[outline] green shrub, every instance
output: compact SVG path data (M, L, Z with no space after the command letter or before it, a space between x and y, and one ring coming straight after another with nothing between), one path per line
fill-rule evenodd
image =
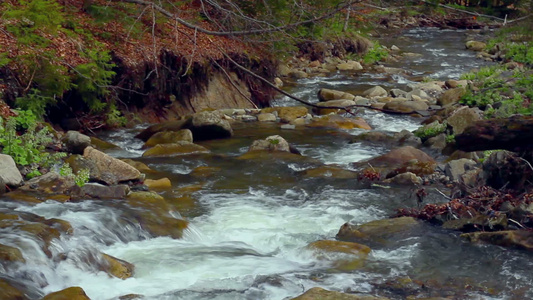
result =
M438 135L445 132L447 127L447 123L437 124L432 124L434 123L421 127L413 132L415 136L419 137L419 138L424 140Z
M363 60L365 64L371 64L380 61L385 58L389 56L387 50L382 47L378 42L374 42L374 44L372 48L363 56Z

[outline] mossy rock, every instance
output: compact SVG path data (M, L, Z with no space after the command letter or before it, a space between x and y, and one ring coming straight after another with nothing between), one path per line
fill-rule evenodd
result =
M197 167L191 171L190 175L197 178L206 178L211 177L220 172L223 169L216 167L202 166L198 166L200 167Z
M150 168L145 164L141 162L132 160L133 159L120 159L124 162L135 168L142 173L151 173L156 172Z
M419 222L415 219L411 217L401 217L399 218L394 218L377 220L359 225L352 225L348 223L343 224L337 233L336 238L341 241L354 242L363 242L367 243L370 242L380 244L386 244L388 239L411 232L414 229L420 226Z
M144 229L153 236L169 236L173 238L182 238L183 230L187 228L188 222L184 220L175 218L170 215L171 208L164 198L156 193L152 192L132 192L127 197L128 205L136 209L124 212L127 217L131 217L138 221L143 229Z
M140 133L135 136L135 137L140 139L146 142L151 136L158 132L167 131L178 131L184 128L185 125L190 123L193 117L189 117L179 120L175 120L161 123L153 125L147 128Z
M133 277L135 266L130 263L112 256L107 254L102 253L102 257L106 263L106 267L105 272L113 276L121 279L125 279Z
M43 243L41 246L41 248L46 255L50 257L52 255L49 249L50 243L53 239L58 239L60 236L60 232L59 230L46 225L42 223L24 223L26 224L16 225L16 229L24 232L32 236L40 239Z
M304 177L313 178L329 178L344 179L357 178L359 173L334 166L320 166L320 167L308 169L302 172Z
M154 189L158 190L165 189L170 189L172 186L171 180L165 177L166 178L161 178L156 180L150 179L146 179L144 182L145 185L150 189Z
M210 151L206 148L202 146L193 143L181 141L182 142L178 142L170 144L159 144L149 149L143 153L142 157L163 157L184 155L202 153L209 153Z
M315 255L318 259L325 260L332 260L336 269L344 271L351 271L363 267L366 259L371 250L369 247L361 244L349 242L326 240L319 240L308 245L308 249L314 250Z
M12 285L8 282L0 278L0 299L7 300L24 300L28 299L23 292L18 289Z
M1 244L0 245L0 261L13 262L25 262L25 260L23 256L21 251L17 248Z
M159 144L170 144L182 141L193 143L193 136L192 132L188 129L183 129L176 131L166 131L158 132L151 136L145 143L143 147L153 147Z
M198 200L189 195L184 195L179 197L167 199L166 201L179 212L183 214L184 213L190 212L196 210L198 207Z
M90 298L89 298L81 287L71 287L55 292L51 293L43 297L41 300L90 300Z
M119 146L114 144L100 139L95 137L90 137L90 143L97 149L101 151L112 150L116 149L120 149L120 147Z
M339 115L331 114L333 115L328 115L317 118L312 119L310 123L305 126L315 128L322 128L343 129L347 130L356 129L361 129L370 130L372 129L368 123L363 119L359 117L353 118L346 118Z
M26 193L20 190L15 190L15 191L5 194L4 197L14 202L26 204L33 205L44 202L46 200L37 197L29 193Z

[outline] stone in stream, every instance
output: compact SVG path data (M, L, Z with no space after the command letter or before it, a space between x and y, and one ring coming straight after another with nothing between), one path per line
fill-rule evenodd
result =
M152 125L145 129L135 136L135 137L140 139L146 141L153 135L158 132L167 131L178 131L184 128L185 124L191 123L191 118L190 116L183 119L164 122L157 124Z
M4 154L0 154L0 177L5 185L13 187L17 187L21 186L23 182L23 178L15 163L15 162L11 156Z
M289 144L284 138L278 135L270 136L265 139L261 140L255 140L249 148L248 151L270 151L287 152L291 152Z
M140 180L142 177L140 172L133 167L122 161L95 149L89 146L84 149L83 156L89 164L90 178L93 180L105 182L106 184L111 185L126 181L133 181Z
M342 100L340 99L354 100L355 96L352 94L340 91L329 89L328 89L323 88L318 91L318 100L322 102L334 100Z
M0 278L0 299L11 300L24 300L29 299L26 295L13 284L4 279Z
M295 298L290 299L293 300L387 300L388 298L370 296L362 295L348 294L335 291L330 291L319 287L315 287L308 290L303 294Z
M298 118L305 117L309 112L308 108L304 106L297 106L293 107L271 107L265 108L261 110L261 113L272 113L276 112L278 116L281 120L281 122L285 123L289 123L294 120Z
M165 177L166 178L161 178L156 180L150 179L148 179L144 180L144 184L150 189L168 189L172 187L172 185L170 179Z
M174 143L168 144L159 144L145 151L142 156L145 157L164 157L184 155L203 153L209 153L210 151L206 148L202 146L192 143L184 141L179 141Z
M180 141L184 141L192 143L193 141L193 135L191 130L187 129L184 129L176 131L166 131L158 132L153 135L147 140L143 146L144 148L153 147L159 144L167 144L174 143Z
M74 189L72 195L79 197L88 197L98 199L123 199L130 191L129 185L122 184L109 186L96 183L87 183L78 189Z
M363 119L359 117L353 118L347 118L339 115L332 114L324 116L318 117L313 118L310 123L305 126L315 128L321 128L344 129L356 129L356 128L368 130L372 129L368 123Z
M26 182L24 186L21 187L21 190L30 191L38 191L44 193L48 193L67 194L75 186L75 182L73 177L62 176L56 172L52 171L43 175L35 177Z
M229 122L221 117L219 113L208 111L202 111L204 112L197 113L193 115L190 123L186 123L184 127L190 129L193 135L194 141L199 141L216 139L227 138L233 136L233 131Z
M465 44L466 49L474 51L478 51L478 52L483 50L486 48L486 44L483 42L471 40L469 42L468 40Z
M318 259L332 261L334 264L334 268L343 271L351 271L363 267L366 259L371 250L369 247L361 244L350 242L327 240L319 240L308 245L307 248L313 250L314 254Z
M86 294L82 288L80 287L71 287L55 292L51 293L43 297L41 300L91 300Z
M355 101L351 100L344 99L344 100L340 99L342 100L333 100L322 102L317 103L317 106L322 107L328 107L326 106L335 107L347 107L352 106L356 104ZM332 113L337 113L345 111L339 108L314 108L313 110L319 115L326 115Z
M347 170L343 168L329 165L321 166L314 168L307 169L304 171L302 171L303 176L307 178L326 178L347 179L352 178L354 179L358 177L358 173L350 170Z
M0 244L0 264L2 264L6 262L25 262L25 260L20 250L17 248L6 245Z
M427 102L423 101L412 101L414 100L402 101L394 100L389 102L384 105L383 109L401 113L415 113L419 111L427 111L429 108Z
M103 264L101 266L101 270L113 276L121 279L125 279L133 277L135 266L129 262L125 261L104 253L102 253Z
M388 241L395 238L397 239L409 235L414 230L420 227L420 223L415 219L411 217L402 217L398 218L394 218L377 220L359 225L353 225L349 223L346 223L341 226L335 238L341 241L371 243L381 245L388 243Z
M380 86L375 86L363 92L363 96L368 98L381 97L387 96L388 94L386 90Z
M436 167L436 161L424 152L411 146L405 146L392 150L387 153L365 161L354 163L353 166L361 168L369 168L369 165L374 170L380 173L382 178L390 178L395 176L400 173L411 172L419 176L432 174Z
M475 243L482 242L496 245L506 247L511 247L533 251L533 232L525 230L511 230L507 231L487 232L483 232L465 233L460 236L470 241Z

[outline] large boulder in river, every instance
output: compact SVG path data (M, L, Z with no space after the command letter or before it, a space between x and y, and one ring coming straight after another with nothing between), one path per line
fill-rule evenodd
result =
M215 139L228 138L232 136L233 132L232 128L230 124L227 120L223 119L221 115L215 112L209 111L202 111L204 112L197 113L192 116L191 124L185 124L185 128L190 129L193 135L194 140L198 141Z
M23 182L23 178L14 161L12 157L4 154L0 154L0 177L5 185L16 187L20 186Z
M62 139L62 140L65 145L67 151L74 154L82 154L85 148L91 145L91 139L89 136L79 133L81 132L75 131L67 131L67 132Z
M315 287L308 290L303 294L290 300L387 300L388 298L377 297L371 296L365 296L350 294L343 293L335 291L330 291L319 287Z
M436 163L434 159L424 152L411 146L405 146L393 150L387 153L366 161L354 163L354 166L359 167L365 167L370 166L380 173L382 178L390 178L395 176L400 173L411 172L419 176L424 175L431 174L435 171Z
M209 153L210 151L206 148L202 146L189 142L183 141L178 141L178 142L167 144L159 144L154 147L147 150L143 153L142 157L158 157L173 156L193 154L204 153Z
M338 100L343 99L354 100L355 96L349 93L344 92L330 89L323 88L318 91L318 97L319 101L323 102L325 101Z
M429 107L426 101L414 101L410 100L404 101L393 100L385 104L386 105L382 108L393 112L404 113L415 113L419 111L426 111L430 108Z
M135 181L141 179L142 174L138 170L126 163L91 147L86 147L83 153L83 157L88 161L91 162L91 168L89 168L91 179L98 181L104 182L109 185L111 185L126 181Z
M174 143L178 141L182 141L193 142L193 135L190 129L183 129L176 131L166 131L158 132L151 136L145 143L143 147L152 147L158 144L165 144Z

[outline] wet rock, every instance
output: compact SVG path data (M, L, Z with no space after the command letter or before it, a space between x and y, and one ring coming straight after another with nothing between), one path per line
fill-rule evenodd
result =
M1 244L0 245L0 263L5 262L25 262L25 260L20 250L17 248Z
M297 106L293 107L271 107L262 109L262 113L270 113L277 112L278 116L281 120L281 122L288 123L289 123L294 120L301 117L305 117L309 112L307 108L308 107L300 106Z
M4 154L0 154L0 177L5 185L13 187L17 187L21 186L23 182L23 178L14 161L12 157Z
M145 185L150 189L168 189L172 187L172 185L170 179L166 178L161 178L156 180L150 179L146 179L144 182Z
M310 289L303 294L291 300L387 300L387 298L378 297L370 296L363 296L359 295L347 294L339 292L326 290L319 287L315 287Z
M323 102L327 101L344 99L353 100L354 100L355 96L349 93L344 92L335 90L322 88L318 92L318 97L319 101Z
M141 162L132 160L133 159L121 159L121 161L122 161L133 167L142 173L151 173L155 172L155 171L151 169L145 164Z
M131 192L127 198L127 204L135 210L128 210L123 213L125 219L131 218L140 224L141 227L153 236L169 236L173 238L181 238L183 234L183 230L187 228L188 222L182 219L175 218L168 212L172 211L171 206L167 203L163 197L153 192Z
M123 184L117 185L108 186L97 183L87 183L80 187L78 196L83 197L87 197L99 199L121 199L125 197L130 191L129 186Z
M102 253L102 257L105 262L104 269L105 272L113 276L122 279L126 279L134 276L134 265L126 261L117 258L107 254Z
M259 122L276 122L277 120L276 116L274 114L270 113L262 113L257 116Z
M62 139L62 140L65 145L67 151L74 154L82 154L85 148L91 145L91 139L89 136L79 133L81 132L75 131L68 131Z
M422 184L422 179L414 174L414 173L409 172L405 172L397 175L391 178L385 180L382 182L387 183L400 185L411 186L418 186Z
M25 300L29 299L23 292L8 282L0 278L0 299L11 300Z
M466 106L456 110L452 115L447 118L447 122L453 129L454 135L458 135L464 132L467 127L475 123L476 121L481 120L481 112L476 108L471 108Z
M192 143L193 141L193 135L190 129L183 129L176 131L164 131L158 132L151 136L145 143L143 147L153 147L159 144L166 144L175 143L179 141L184 141Z
M158 132L167 131L178 131L184 128L185 125L191 122L191 117L187 117L187 118L179 120L168 121L153 125L145 129L140 133L135 136L135 137L140 139L146 141L154 134Z
M361 268L363 266L366 259L371 250L369 247L358 243L338 241L326 240L319 240L308 245L308 249L314 250L314 254L319 259L334 261L334 268L345 271L349 271Z
M194 168L189 175L198 178L206 178L211 177L220 172L222 169L217 167L201 166Z
M355 128L370 130L372 129L368 123L363 119L358 117L354 118L346 118L339 115L327 115L322 117L313 118L310 123L306 125L307 127L320 128L346 129L357 129Z
M464 87L458 87L448 90L441 95L437 101L438 106L439 105L444 106L452 105L458 102L459 102L460 98L466 94L466 88Z
M470 159L462 158L464 159L460 159L449 161L445 166L445 172L446 176L450 177L450 179L454 181L458 181L463 174L467 171L471 170L476 166L476 162Z
M380 244L385 244L390 239L396 236L402 236L409 233L420 225L417 220L411 217L399 217L401 218L396 218L377 220L359 225L354 225L347 223L341 226L336 236L337 240L350 242L370 242Z
M86 294L82 288L80 287L71 287L55 292L51 293L43 297L41 300L91 300Z
M282 137L278 135L274 135L276 136L270 136L263 140L257 140L253 142L248 151L273 151L290 152L290 150L289 143Z
M472 242L483 242L501 246L506 247L511 247L533 251L533 232L524 230L516 230L512 231L483 232L478 232L462 234L461 237L465 238Z
M419 176L433 173L436 166L436 161L424 152L411 146L405 146L392 150L387 153L366 161L355 163L355 166L366 166L370 165L382 174L381 178L389 178L405 172L411 172Z
M333 178L341 179L358 178L358 173L353 171L347 170L339 167L329 166L322 166L315 168L308 169L302 172L304 177L313 178Z
M385 104L383 108L386 110L389 110L394 112L407 113L414 113L418 111L427 111L429 107L427 103L424 101L414 101L410 100L406 101L401 101L395 100L389 102Z
M190 129L193 135L195 141L199 141L215 139L228 138L233 135L233 131L229 122L223 119L220 115L215 112L207 111L202 111L204 112L197 113L192 116L191 124L186 124L186 128Z
M90 137L91 141L91 145L95 148L101 151L109 150L114 149L119 149L120 147L114 144L100 139L95 137Z
M362 95L365 97L371 98L376 97L383 97L388 95L387 91L383 88L380 86L377 86L373 87L364 91Z
M93 163L93 167L89 168L91 179L104 182L109 185L117 184L117 183L125 181L135 181L141 179L141 173L136 169L124 162L108 155L91 147L86 147L83 154L84 158Z
M142 156L145 157L158 157L173 156L193 154L202 153L209 153L210 151L206 148L202 146L193 143L182 141L174 143L168 144L159 144L145 151Z
M320 102L316 104L320 107L341 107L343 108L355 105L355 101L351 100L330 100L332 101ZM344 111L343 109L329 108L320 108L316 109L316 108L313 110L317 111L318 116L319 115L326 115L332 113L338 113Z
M58 193L67 194L75 185L74 179L72 177L62 176L56 172L52 171L43 175L33 178L25 183L21 190L29 190L38 191L44 193Z
M466 50L467 49L474 51L482 51L486 48L486 44L482 42L478 41L470 40L465 43Z
M508 224L508 220L505 214L501 214L493 217L482 215L477 215L473 217L448 220L443 223L442 227L446 229L456 230L464 232L469 232L482 230L486 229L491 231L496 230L502 230L507 229Z

